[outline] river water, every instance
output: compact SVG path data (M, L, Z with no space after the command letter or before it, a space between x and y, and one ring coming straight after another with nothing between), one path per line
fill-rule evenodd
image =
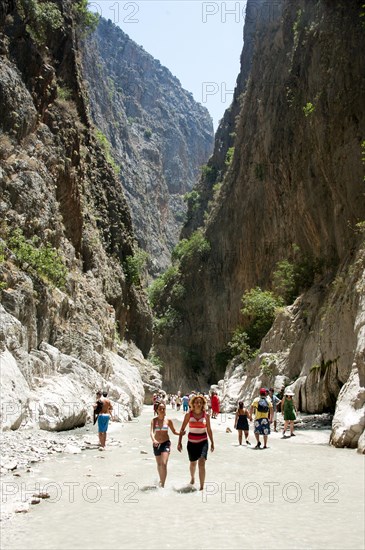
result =
M237 434L233 427L233 417L224 416L212 421L216 448L214 453L209 453L207 464L206 490L190 492L188 459L185 447L181 454L176 450L177 438L171 434L173 445L169 462L166 489L154 488L158 479L155 461L149 437L149 426L152 415L151 408L146 406L141 417L125 425L113 423L108 434L122 441L122 447L111 447L104 452L89 450L78 455L64 456L37 466L38 470L13 479L21 495L32 494L33 490L46 490L52 497L32 507L29 514L18 514L2 526L1 549L116 549L251 549L261 547L268 549L364 549L364 457L353 450L333 448L327 445L329 434L327 430L297 431L297 437L283 440L279 433L269 436L269 450L254 450L254 437L250 431L251 447L237 445ZM179 429L184 413L169 410L168 415ZM226 433L227 426L232 429L232 433Z

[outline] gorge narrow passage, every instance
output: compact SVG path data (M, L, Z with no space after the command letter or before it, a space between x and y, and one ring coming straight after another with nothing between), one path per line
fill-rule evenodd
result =
M103 546L112 549L253 548L264 542L266 548L355 549L364 548L364 457L353 450L333 448L327 445L329 434L327 430L297 431L297 437L282 441L279 433L270 435L268 451L264 451L238 445L231 414L212 420L216 450L208 455L206 488L204 492L185 492L189 478L186 440L181 454L176 451L177 439L174 435L166 489L150 489L157 481L157 471L149 437L149 424L152 416L151 407L145 407L142 416L125 425L112 423L109 436L122 441L122 447L109 447L104 453L90 450L75 456L63 456L51 462L41 464L32 472L10 480L19 484L19 490L31 492L38 484L49 491L51 498L31 507L30 514L17 515L2 527L1 549L98 549ZM169 410L168 415L179 430L184 413ZM253 434L250 430L250 440L254 443ZM225 433L228 426L233 433ZM3 485L9 482L8 478L3 480Z

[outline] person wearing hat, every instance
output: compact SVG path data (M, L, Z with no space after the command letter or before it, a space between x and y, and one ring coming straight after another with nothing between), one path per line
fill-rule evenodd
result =
M294 421L296 418L296 409L295 404L293 399L294 393L290 390L284 390L284 397L282 403L282 409L284 417L283 437L286 437L285 433L289 423L290 425L290 435L291 437L295 436L294 431Z
M206 401L203 395L194 395L190 401L190 412L186 413L181 427L177 449L180 453L182 449L182 438L185 433L185 428L189 425L187 449L189 457L190 465L191 485L195 484L195 475L197 463L199 470L200 490L203 490L205 479L205 464L207 459L208 449L208 436L211 443L211 452L214 452L214 446L213 435L210 422L210 418L206 411Z
M270 397L267 396L267 392L266 388L261 388L259 397L255 398L251 405L250 412L251 418L253 414L255 414L254 431L257 443L255 449L261 449L260 435L263 435L264 444L263 449L267 449L267 440L270 433L270 424L272 421L273 406Z

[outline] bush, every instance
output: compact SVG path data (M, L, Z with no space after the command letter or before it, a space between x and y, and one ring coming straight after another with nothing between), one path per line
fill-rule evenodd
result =
M234 153L235 148L234 147L230 147L227 152L226 156L225 163L226 166L230 166L230 163L231 165L233 159Z
M163 315L159 316L160 317L155 317L154 322L154 329L156 333L162 333L166 331L166 330L170 330L176 327L180 323L181 319L181 314L177 310L170 306L168 306Z
M148 129L145 129L144 133L144 137L148 140L152 137L152 130L150 128L146 128Z
M309 117L315 110L315 106L310 102L308 102L303 108L303 110L305 117Z
M173 261L190 261L192 258L197 259L202 259L208 255L210 251L210 244L205 238L201 229L199 229L193 233L189 239L184 239L180 240L173 250L171 256Z
M146 263L148 258L148 254L145 250L137 249L133 255L128 256L123 263L124 270L128 283L136 285L140 284L141 274L144 267Z
M190 211L194 212L199 209L200 203L200 195L198 191L194 190L190 192L185 194L183 198L187 205Z
M259 349L262 339L267 333L271 327L275 318L278 308L284 305L283 300L269 291L264 291L257 287L245 292L242 298L242 302L243 306L241 311L245 319L245 330L247 334L247 343L251 349Z
M118 166L114 160L111 155L111 147L110 143L105 135L99 129L95 129L95 134L100 146L102 149L105 155L105 157L107 161L112 167L114 171L118 176L120 172L120 167Z
M177 279L179 275L179 271L177 266L170 266L165 272L152 283L148 289L148 295L150 303L152 309L157 309L165 292L173 287L175 283L178 284Z
M82 34L84 36L91 33L95 31L97 26L99 22L99 15L92 12L88 10L88 0L78 0L73 6L74 15L76 19L76 23Z
M316 273L320 273L322 269L322 262L307 256L303 257L300 257L293 261L285 260L281 261L276 264L276 268L273 274L273 288L276 294L282 298L286 304L292 304L301 292L310 287L313 283ZM294 252L298 253L299 249L298 247Z
M215 180L217 176L217 170L215 167L207 165L203 165L201 168L202 178L208 183L214 183Z
M11 235L7 243L9 248L14 254L19 261L23 264L22 266L26 271L28 265L35 270L39 277L46 282L49 282L60 288L64 287L66 283L67 269L58 251L52 247L49 243L45 245L39 243L38 237L34 237L30 240L26 240L21 230L17 229Z
M228 347L230 350L231 358L238 356L244 361L249 360L253 356L253 351L248 343L249 338L247 333L242 327L238 327L235 331L230 342L228 342Z
M37 0L18 0L17 4L20 15L26 23L26 28L29 33L37 44L41 46L46 44L49 35L62 27L64 22L62 14L56 4L50 1L41 3Z

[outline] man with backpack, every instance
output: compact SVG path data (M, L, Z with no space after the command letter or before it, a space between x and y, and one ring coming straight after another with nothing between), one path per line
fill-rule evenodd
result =
M273 415L273 407L272 402L270 398L267 394L268 393L265 388L261 388L259 397L254 399L251 405L250 412L251 416L255 413L254 429L254 433L256 438L257 444L254 449L261 449L260 435L263 435L263 439L264 443L263 449L267 449L267 440L270 433L270 425L272 421Z

